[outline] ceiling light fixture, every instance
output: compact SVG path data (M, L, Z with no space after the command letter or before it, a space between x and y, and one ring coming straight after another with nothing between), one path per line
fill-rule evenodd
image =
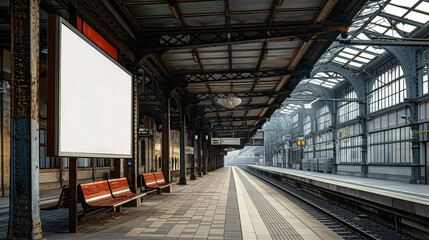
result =
M227 97L218 98L217 101L220 105L224 106L225 108L232 109L236 107L241 104L241 98L239 98L231 96L225 96Z

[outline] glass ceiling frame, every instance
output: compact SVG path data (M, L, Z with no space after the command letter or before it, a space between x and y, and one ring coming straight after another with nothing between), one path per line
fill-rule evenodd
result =
M386 0L374 2L370 1L366 5L355 18L352 25L350 26L348 39L359 40L385 39L406 38L412 37L415 33L429 22L429 0ZM315 66L319 66L330 62L355 71L361 70L374 60L386 53L386 49L369 46L344 46L334 43L326 53L321 58Z
M354 19L352 24L349 29L349 34L347 39L352 40L391 39L402 38L410 38L415 37L418 31L429 23L429 0L384 0L382 1L369 1ZM334 42L326 52L322 56L315 65L315 70L326 64L331 63L351 70L355 72L362 71L371 63L387 52L386 50L380 47L352 45L354 46L344 46ZM325 89L335 89L345 78L338 74L331 72L319 72L309 79L303 79L299 84L311 84L322 87ZM282 108L275 112L279 115L287 114L291 115L302 106L292 103L286 99ZM294 95L302 95L302 89L298 92L292 94ZM338 39L344 40L340 35Z

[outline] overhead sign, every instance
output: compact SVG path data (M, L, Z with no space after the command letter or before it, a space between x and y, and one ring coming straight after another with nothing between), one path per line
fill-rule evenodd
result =
M214 145L240 145L240 142L241 144L240 138L212 138L211 140L211 144Z

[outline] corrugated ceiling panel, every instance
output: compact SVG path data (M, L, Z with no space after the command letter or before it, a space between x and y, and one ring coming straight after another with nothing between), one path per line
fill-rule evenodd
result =
M261 52L260 48L256 49L258 50L250 51L232 51L232 57L238 57L251 56L255 56L259 57L259 56Z
M221 16L217 15L215 16L209 16L189 17L184 17L184 22L187 27L197 27L216 26L222 26L226 24L226 20L224 16Z
M234 65L231 67L235 70L240 69L255 69L257 65L258 64L251 64L247 65Z
M249 110L247 116L258 116L262 110L263 108L259 109L253 109Z
M172 67L177 66L198 66L198 64L191 58L193 60L189 60L173 61L168 61L167 59L168 65Z
M185 53L181 54L167 54L163 55L166 60L184 59L193 59L193 57L191 53Z
M235 45L232 45L232 49L234 50L239 49L259 49L259 52L262 47L263 43L255 42L257 43L251 43Z
M196 66L186 67L181 66L183 67L178 66L180 67L172 67L171 65L171 68L175 71L199 71L200 69L198 65L194 65Z
M172 28L181 27L175 18L164 18L162 19L137 19L136 21L144 28L152 28L150 29L159 28Z
M298 12L280 12L276 13L276 14L273 21L275 23L285 23L304 22L311 22L316 12L317 11L300 11Z
M208 71L221 70L228 70L228 66L224 65L226 66L221 65L223 66L206 66L205 65L204 70Z
M295 48L299 47L302 41L277 41L273 42L268 42L267 45L268 49L273 48Z
M169 15L173 16L170 9L168 4L150 4L145 5L128 5L128 9L133 17L151 16L164 15Z
M224 1L202 1L198 2L191 2L177 3L178 8L179 12L183 15L187 14L204 13L215 13L219 12L224 13L225 11L225 6Z
M264 1L258 0L235 0L233 1L229 1L229 10L232 11L240 11L259 10L267 10L271 9L272 5L272 0L262 0Z
M257 14L242 14L230 15L230 22L232 25L236 25L255 24L266 24L268 21L270 14L268 13L259 13Z
M290 9L307 8L311 8L315 7L318 8L322 4L323 0L304 0L306 1L300 0L285 0L282 5L277 7L277 9Z
M199 55L200 59L209 58L218 58L222 57L224 58L228 58L228 52L224 51L221 51L217 52L198 52L198 57Z

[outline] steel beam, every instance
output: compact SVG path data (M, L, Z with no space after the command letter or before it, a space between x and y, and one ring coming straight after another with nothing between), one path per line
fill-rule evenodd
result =
M348 23L339 23L337 24L290 25L271 27L254 27L242 28L220 29L189 30L185 31L170 31L143 33L137 38L137 46L148 46L146 47L140 47L139 50L143 51L147 48L156 48L165 50L184 49L193 49L197 48L239 44L243 44L255 42L260 42L286 40L292 39L298 37L303 37L316 35L336 31L343 32Z
M345 45L354 45L375 46L390 46L411 47L422 47L429 46L429 41L425 40L419 41L414 41L406 40L408 41L400 40L339 40L339 43Z
M11 152L10 181L9 216L8 239L42 239L42 232L39 205L39 94L39 46L40 42L39 34L40 30L39 23L39 16L40 0L15 0L10 2L11 6L12 71L11 100L12 107L11 116Z
M199 101L212 99L218 97L232 96L241 98L248 97L276 97L280 95L284 95L289 96L291 92L291 91L276 92L268 91L260 91L256 92L234 92L210 93L206 93L188 94L188 96L196 95Z
M281 77L285 75L288 75L299 72L306 73L312 69L306 69L288 70L284 69L264 70L242 70L225 71L213 72L205 72L204 74L200 73L192 72L175 74L173 78L181 79L179 78L184 78L187 83L207 83L221 81L228 81L250 79L262 78Z

